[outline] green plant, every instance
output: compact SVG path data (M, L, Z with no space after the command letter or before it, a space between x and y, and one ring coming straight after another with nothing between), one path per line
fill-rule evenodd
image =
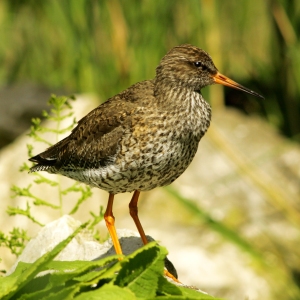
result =
M259 103L252 99L227 91L225 96L221 89L218 93L215 88L202 91L211 95L214 110L225 104L237 106L247 113L258 113L263 115L275 126L294 139L300 141L299 105L300 79L299 22L300 2L296 0L244 1L201 1L197 0L183 1L144 1L130 0L130 4L126 1L117 0L87 1L43 1L43 3L28 0L21 1L1 0L0 55L1 63L0 76L0 83L5 86L21 82L33 82L52 89L57 88L81 92L97 92L103 100L119 92L131 84L145 78L153 78L156 65L161 57L173 46L183 43L195 44L207 50L212 56L219 69L249 88L259 89L266 99Z
M13 299L42 299L46 300L55 299L159 299L216 299L206 294L190 289L176 286L167 281L163 276L164 262L167 252L165 248L159 246L154 242L150 243L119 261L117 260L117 256L112 256L96 261L53 261L54 257L64 248L79 231L88 224L84 224L65 240L60 243L50 252L44 255L32 264L24 263L20 262L14 272L10 275L4 278L0 278L0 298L4 300Z
M29 240L29 238L26 231L22 229L18 228L13 228L13 230L9 232L9 235L6 235L2 232L0 232L0 245L3 245L11 250L11 252L17 256L21 254L25 242Z
M74 181L70 186L63 186L60 180L60 175L53 179L49 179L42 174L37 172L29 174L34 177L34 183L40 185L47 185L53 187L58 196L53 199L59 199L58 203L51 202L36 196L32 190L32 183L25 187L19 187L15 185L11 188L13 198L19 197L26 198L26 209L9 206L7 212L9 216L23 215L39 226L45 226L37 217L32 214L31 210L32 206L40 206L48 207L59 212L59 215L66 213L70 215L74 214L85 201L92 195L91 188ZM41 118L36 118L32 119L32 124L29 135L35 143L37 142L45 144L50 147L49 137L45 138L45 134L54 136L53 140L58 141L62 135L70 131L76 123L73 112L71 102L75 100L75 97L58 96L52 95L48 102L51 112L43 111L42 116L50 122L41 123ZM18 256L22 251L26 243L29 239L26 232L19 228L15 228L7 235L0 231L0 245L9 248L13 254ZM69 212L65 212L63 208L63 199L70 193L77 195L77 200L73 207ZM103 212L101 207L99 214L91 213L92 221L90 225L90 230L103 219ZM30 164L25 162L20 168L20 172L29 172L30 168ZM29 157L33 156L34 145L28 144L27 149ZM94 236L97 236L96 231Z

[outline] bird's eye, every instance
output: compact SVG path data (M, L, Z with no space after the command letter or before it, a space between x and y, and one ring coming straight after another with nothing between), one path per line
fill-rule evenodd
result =
M208 70L208 67L206 65L199 61L195 62L194 61L194 66L198 68L200 68L204 71Z

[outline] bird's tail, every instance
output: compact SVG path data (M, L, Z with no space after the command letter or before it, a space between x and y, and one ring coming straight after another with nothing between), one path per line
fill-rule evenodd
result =
M58 154L66 145L67 144L66 139L63 139L63 140L52 146L43 152L37 155L30 158L28 160L37 164L30 168L30 174L31 172L42 171L46 171L49 169L54 167L57 168L58 162Z
M30 158L29 161L31 161L37 164L30 168L30 173L38 171L47 171L49 168L54 166L56 162L56 158L52 158L52 159L48 157L44 158L42 155L46 152L44 152L40 154Z

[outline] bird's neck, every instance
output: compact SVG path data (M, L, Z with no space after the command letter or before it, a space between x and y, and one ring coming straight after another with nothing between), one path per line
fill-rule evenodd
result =
M168 107L169 111L171 109L176 111L180 110L181 111L185 111L192 114L196 110L202 107L206 109L208 104L204 99L199 91L195 91L190 87L173 82L156 81L154 87L154 95L156 99L157 103L160 107Z
M161 83L156 84L154 89L154 93L158 106L161 111L167 111L171 115L176 118L177 115L177 122L185 122L183 128L188 128L193 131L193 134L200 139L204 134L208 128L210 123L211 117L211 110L210 106L204 99L200 92L201 91L195 91L189 88L184 86L179 86L174 84L159 82Z

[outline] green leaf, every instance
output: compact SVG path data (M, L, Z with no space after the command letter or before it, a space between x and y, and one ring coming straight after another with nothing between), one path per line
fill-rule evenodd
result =
M21 209L17 207L12 207L8 206L6 211L10 216L19 215L23 215L27 217L33 222L39 225L40 226L44 226L44 224L43 224L38 221L32 216L30 212L30 208L31 208L28 202L27 201L27 206L26 210Z
M180 287L180 289L182 293L183 297L179 299L191 299L208 300L223 300L220 298L215 298L209 295L203 293L196 290L190 289L191 288Z
M34 300L41 299L45 296L49 295L51 289L47 289L44 287L48 285L49 279L50 274L46 274L48 275L40 276L34 278L27 284L22 288L18 290L16 294L13 297L13 299L23 300L27 299ZM60 288L62 287L58 286L56 287L52 287L52 291L54 288L58 289L62 289Z
M20 261L17 266L14 272L12 273L7 277L5 278L11 278L20 276L22 273L32 265L32 263L27 263ZM0 279L0 284L1 282L1 277Z
M93 299L97 300L101 299L118 300L131 300L136 299L138 298L128 289L119 287L114 285L108 284L106 285L105 285L101 288L94 291L90 291L85 293L80 294L80 295L74 298L77 300L87 300L85 299L93 300ZM138 299L141 299L140 296Z
M33 300L37 300L44 299L42 300L70 299L74 299L74 295L80 291L80 286L76 285L66 286L64 282L59 285L53 286L47 285L50 274L40 277L34 278L31 283L26 286L26 288L22 289L20 293L17 293L14 297L19 300L23 300L28 299Z
M66 239L61 242L56 246L54 248L51 252L47 253L38 259L26 269L24 271L20 276L16 277L12 275L0 279L0 299L10 299L14 295L22 288L27 284L30 283L33 278L41 271L42 271L47 264L54 259L54 258L72 239L78 232L88 225L85 223L77 229Z
M32 174L37 177L34 181L35 183L39 184L43 183L46 183L52 186L57 186L60 184L57 181L51 180L40 174L36 172Z
M54 261L48 264L47 267L48 270L55 270L56 272L52 274L51 279L50 277L50 282L54 284L59 284L60 282L64 282L71 279L80 282L88 282L88 284L98 283L98 277L104 273L106 269L97 271L93 271L100 268L105 268L108 264L117 259L117 256L111 256L97 261L77 261L73 262L59 261Z
M80 287L76 285L75 285L68 287L64 287L59 290L60 291L55 291L44 297L43 300L54 300L61 299L65 300L70 299L74 299L74 296L78 293L80 292ZM40 296L36 298L36 300L40 300L41 298Z
M30 168L27 163L24 162L22 166L20 166L19 171L21 172L25 172L23 171L29 172Z
M81 197L78 199L76 203L72 209L69 213L69 215L71 215L75 213L79 208L80 205L85 201L92 196L92 192L90 187L88 186L82 187L84 186L78 186L73 188L75 192L79 192L81 193ZM66 190L61 193L63 194L65 194L70 191Z
M92 230L95 226L96 225L103 220L104 217L103 206L100 206L99 210L99 214L97 216L94 212L90 211L90 214L93 218L93 220L88 227L88 229ZM95 234L94 237L95 239Z
M120 263L122 267L113 284L123 287L128 287L138 297L154 297L156 293L158 286L159 277L163 277L164 263L164 259L167 253L166 249L157 245L157 243L153 242L143 247L125 258Z
M112 261L117 259L117 255L113 255L102 259L101 260L89 261L83 261L79 260L75 261L52 261L46 265L45 270L65 271L67 270L71 271L74 270L78 270L82 268L87 271L92 270L90 269L96 268L103 267L108 264Z
M168 281L165 277L161 276L160 278L159 276L158 287L158 292L159 294L170 295L182 295L182 293L178 286L175 285Z

